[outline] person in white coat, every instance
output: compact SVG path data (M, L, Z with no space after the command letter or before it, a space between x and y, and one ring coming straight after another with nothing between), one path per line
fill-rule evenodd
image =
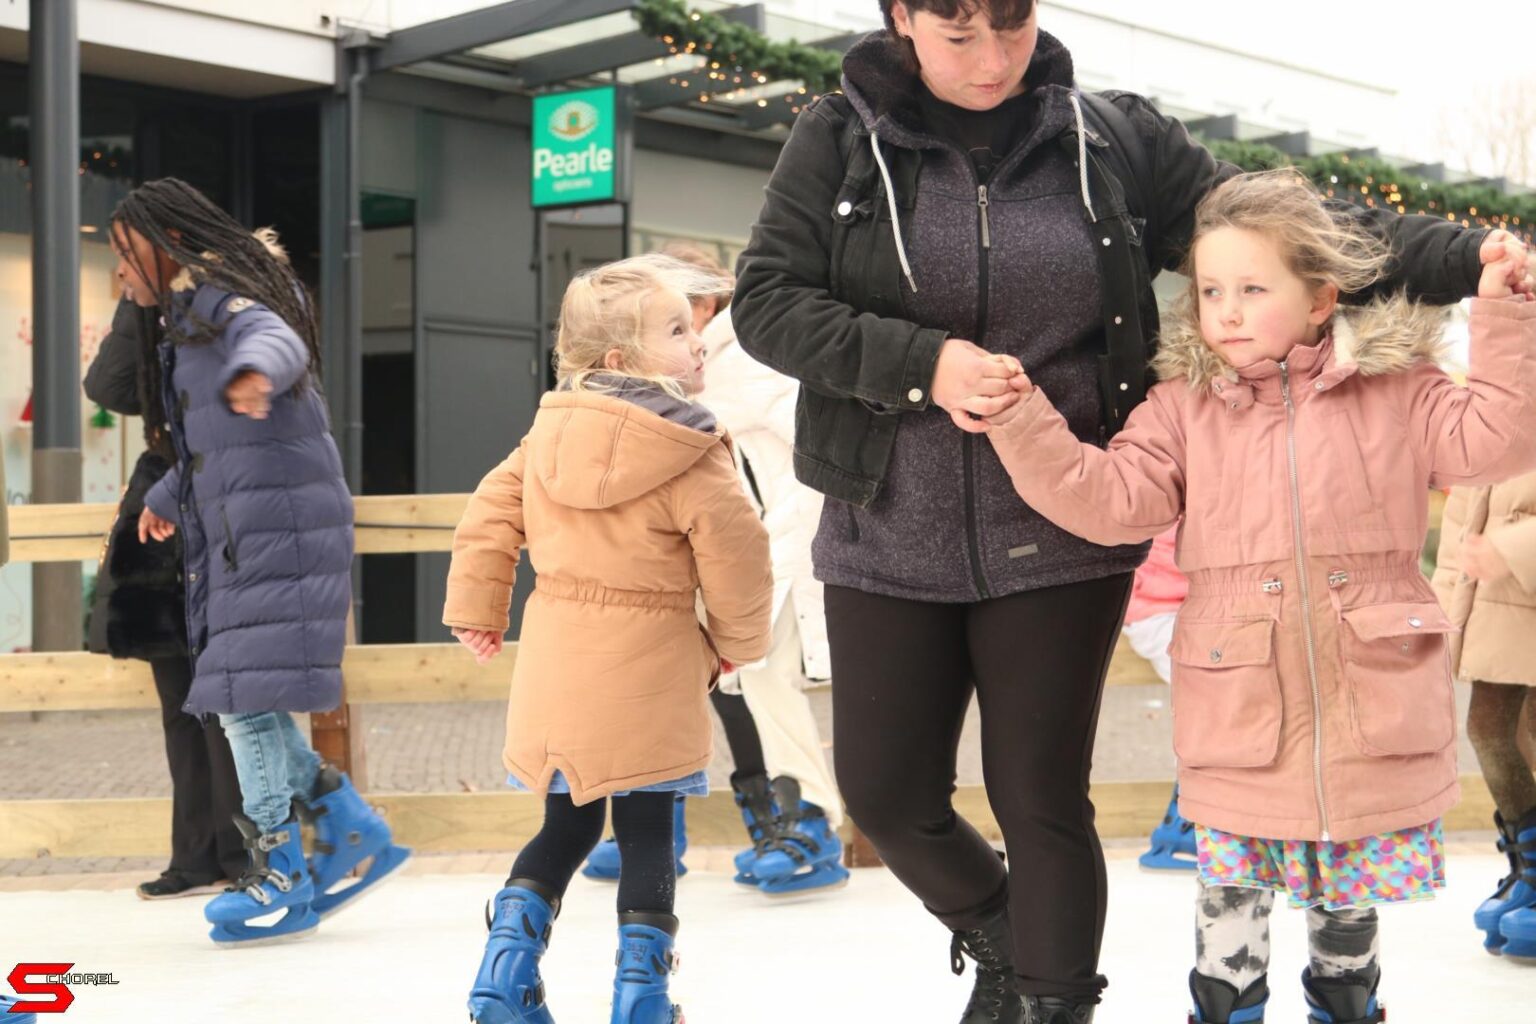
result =
M731 781L755 842L755 862L739 857L740 881L753 881L770 896L838 885L847 880L836 830L843 821L842 805L806 688L830 680L830 662L821 583L812 577L811 545L821 514L822 496L795 479L792 462L797 382L756 361L737 344L728 306L731 278L709 254L695 245L673 244L662 252L720 274L721 294L695 297L695 326L705 343L704 389L697 398L731 434L746 490L760 508L769 534L774 580L774 640L768 657L722 678L721 688L727 695L740 692L756 728L764 765L763 773L737 771ZM756 828L752 806L769 778L776 817L767 829ZM731 733L728 701L715 701Z

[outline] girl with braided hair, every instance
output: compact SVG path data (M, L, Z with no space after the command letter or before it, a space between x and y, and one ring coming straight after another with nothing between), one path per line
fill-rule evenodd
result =
M159 400L177 463L146 495L139 539L162 541L181 530L188 634L194 676L184 711L219 715L233 754L245 812L234 817L249 853L249 867L232 888L213 899L205 910L216 944L238 945L305 933L401 865L410 852L393 845L389 828L362 800L345 775L321 762L292 719L292 712L328 711L339 705L353 547L352 506L318 381L319 361L313 306L269 228L253 235L194 188L173 178L145 183L125 197L114 214L111 234L123 291L135 304L161 309ZM297 814L315 824L314 855L305 860ZM352 869L372 860L357 883L339 888ZM258 927L249 920L283 912L276 924Z

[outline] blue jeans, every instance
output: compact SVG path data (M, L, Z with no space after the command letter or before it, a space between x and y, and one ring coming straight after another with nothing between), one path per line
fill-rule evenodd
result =
M265 833L271 832L290 818L293 798L311 800L321 761L287 712L263 712L259 713L221 714L219 718L228 739L241 789L244 813Z

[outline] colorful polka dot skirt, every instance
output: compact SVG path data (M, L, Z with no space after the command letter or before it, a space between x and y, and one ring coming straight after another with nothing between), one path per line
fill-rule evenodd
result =
M1291 907L1300 908L1318 906L1330 910L1427 899L1445 886L1445 861L1442 823L1438 819L1426 825L1342 842L1320 842L1244 837L1197 825L1195 830L1199 874L1204 885L1270 889L1287 894Z

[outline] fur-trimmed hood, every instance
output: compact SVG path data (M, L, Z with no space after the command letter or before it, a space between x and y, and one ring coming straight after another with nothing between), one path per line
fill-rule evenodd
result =
M1358 306L1339 306L1322 344L1332 343L1331 371L1339 375L1379 376L1404 372L1422 362L1438 362L1444 346L1445 308L1416 303L1399 295ZM1207 391L1220 381L1237 382L1241 376L1205 344L1195 320L1182 309L1174 310L1165 321L1153 367L1160 381L1183 380L1195 391Z

